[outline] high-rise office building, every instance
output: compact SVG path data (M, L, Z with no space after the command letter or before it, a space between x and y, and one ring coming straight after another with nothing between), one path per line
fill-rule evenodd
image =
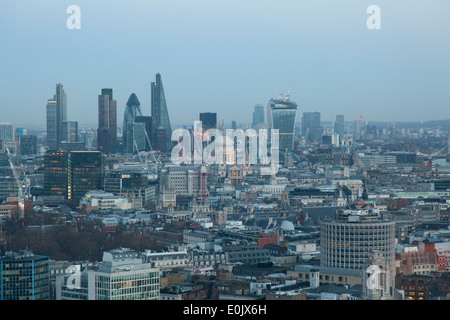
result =
M98 97L98 119L97 142L98 148L96 149L106 154L113 154L117 152L117 101L113 99L113 93L112 89L108 88L103 88L100 95Z
M355 134L359 135L359 134L363 133L362 132L365 128L365 121L363 116L362 113L359 117L355 117Z
M14 129L12 124L11 123L3 122L5 123L0 123L0 151L3 152L5 151L7 146L9 148L10 152L16 152L16 150L14 138Z
M254 106L252 128L257 129L265 122L264 109L264 108L263 104L259 103Z
M268 108L268 124L270 129L279 129L279 145L280 155L285 152L288 151L288 152L293 150L294 133L295 121L297 109L297 103L290 100L288 96L284 97L285 98L272 99L269 101Z
M50 300L50 284L49 257L33 254L31 251L22 250L18 251L7 251L4 257L0 257L0 300Z
M47 102L46 111L46 142L49 149L50 150L57 150L57 125L56 104L56 100L54 97L53 99L49 99Z
M127 102L124 114L123 127L123 139L125 146L126 153L130 150L134 150L134 146L129 144L133 144L133 137L128 134L133 131L133 125L137 116L142 116L141 105L134 91L130 96Z
M104 166L102 153L98 151L83 151L53 152L49 151L44 156L44 188L47 195L60 195L76 204L87 191L103 189L103 184Z
M153 130L152 137L152 142L154 142L154 148L159 150L163 152L170 152L174 143L171 140L171 136L172 132L168 110L162 81L160 72L156 76L156 81L151 83L151 103L152 129Z
M334 133L338 134L341 138L343 136L345 132L345 128L344 115L336 115L336 120L334 124Z
M309 137L312 139L316 139L322 133L321 120L321 116L320 112L304 112L302 118L302 136L307 138Z
M79 142L78 129L78 122L74 121L66 121L64 122L63 123L63 132L62 141L64 141L70 143L75 142Z
M60 144L63 139L63 123L67 121L67 96L63 88L63 84L56 84L56 93L53 98L47 101L47 144L50 150L57 150Z
M199 119L202 123L202 128L203 132L205 132L209 129L216 129L217 127L217 113L207 112L203 113L200 113L199 115Z
M134 154L146 150L146 135L145 137L146 130L144 122L133 122L128 124L127 129L126 153Z
M154 146L150 145L150 137L152 130L152 117L150 116L136 116L135 118L135 122L138 123L143 123L144 125L145 130L144 134L145 144L145 151L151 151L153 147Z
M22 135L20 138L20 154L25 155L33 155L37 153L37 137L34 135Z
M89 191L103 189L104 166L103 155L100 151L72 151L68 153L68 171L69 175L68 192L68 199L77 204L80 199Z

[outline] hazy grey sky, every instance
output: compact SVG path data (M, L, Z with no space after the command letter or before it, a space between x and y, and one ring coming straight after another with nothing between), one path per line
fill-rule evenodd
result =
M266 104L269 99L289 90L291 99L299 103L298 121L303 111L321 111L323 120L329 121L341 112L348 121L362 113L367 120L413 121L450 118L450 0L341 0L127 0L18 0L0 2L0 122L11 122L15 124L45 124L45 102L54 95L56 83L62 83L68 96L68 120L95 124L97 120L97 97L103 87L113 88L118 105L118 124L122 123L124 108L130 94L136 92L146 116L150 114L150 85L159 71L162 76L172 124L191 123L197 119L199 112L218 112L218 121L250 122L254 104L261 102ZM81 10L81 30L69 30L66 25L68 5L78 5ZM381 10L381 30L368 30L366 22L370 15L366 11L369 5L378 5Z

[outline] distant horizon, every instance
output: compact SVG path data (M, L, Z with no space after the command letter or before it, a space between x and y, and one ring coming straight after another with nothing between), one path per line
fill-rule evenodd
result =
M367 124L373 123L392 124L420 124L424 123L433 122L448 121L450 124L450 118L446 119L437 119L427 120L405 121L374 121L365 119ZM45 124L21 123L13 123L9 121L3 121L3 123L10 123L15 128L23 128L27 129L27 127L36 128L46 128ZM84 128L96 128L98 125L98 123L78 122L78 126ZM199 121L199 119L196 119L191 122L189 122L182 124L175 123L175 125L180 126L188 126L193 125L193 121ZM325 120L321 120L321 124L327 124L332 125L336 121ZM240 122L235 120L238 125L251 125L251 121L249 122ZM354 120L344 120L345 124L350 124L354 122ZM225 125L231 126L231 121L225 121ZM295 121L296 124L301 124L301 118ZM222 122L218 120L217 125L219 128ZM123 127L119 122L118 128Z
M76 0L80 21L79 29L69 28L71 16L66 10L74 3L67 1L4 1L0 15L1 39L0 62L0 122L45 125L47 100L54 96L56 83L62 83L67 95L67 119L71 121L96 123L98 115L98 96L103 88L112 88L117 105L118 125L122 120L126 102L131 93L135 92L141 102L143 115L150 115L151 85L157 73L161 73L171 123L193 122L200 112L217 112L217 120L251 122L254 105L260 102L264 104L282 94L288 94L299 106L297 117L304 111L320 111L324 120L333 121L338 113L350 120L362 114L369 121L409 122L450 117L450 39L447 34L450 29L450 2L446 0L419 0L399 1L377 0L375 4L380 10L380 28L368 28L371 16L367 11L374 3L368 0L324 1L272 0L201 0L139 1L133 2Z

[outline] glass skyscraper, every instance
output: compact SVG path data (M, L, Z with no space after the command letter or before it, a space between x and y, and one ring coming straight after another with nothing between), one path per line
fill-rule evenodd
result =
M216 129L217 127L217 113L206 112L204 113L200 113L199 118L202 123L202 127L203 133L207 131L209 129Z
M156 81L151 83L151 98L152 96L151 112L153 124L152 125L152 142L155 148L163 152L167 152L171 150L172 143L171 138L172 131L165 97L163 85L160 72L156 76Z
M334 132L340 136L343 136L345 131L345 128L344 115L336 115L336 120L334 124Z
M284 98L270 99L268 106L268 124L270 129L279 129L279 149L281 154L285 152L289 152L293 150L293 144L294 130L297 108L297 103L290 100L288 96Z
M47 100L47 144L50 150L56 150L59 148L60 144L63 139L63 123L67 121L67 96L63 88L63 84L56 84L56 93L52 99Z
M46 138L47 146L48 146L50 150L56 150L57 148L57 138L56 131L57 126L56 105L56 100L54 97L53 99L49 99L47 102L46 111Z
M117 152L117 104L116 100L113 100L113 93L112 89L102 89L101 95L98 96L98 130L97 134L98 140L97 139L98 150L106 154L113 154Z
M123 127L123 139L125 146L125 150L133 150L134 147L131 145L130 147L130 143L133 144L133 138L131 135L129 138L129 133L132 132L134 123L137 116L142 116L142 112L141 110L140 103L134 91L130 96L126 105L124 114Z

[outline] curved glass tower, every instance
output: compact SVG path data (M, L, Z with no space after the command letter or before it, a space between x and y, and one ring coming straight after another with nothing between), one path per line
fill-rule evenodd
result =
M135 118L138 116L142 116L142 112L141 110L140 103L135 93L133 92L130 96L126 105L125 112L124 111L123 130L123 136L125 145L129 144L128 143L128 136L129 132L132 132L133 128L133 123L135 122Z
M279 129L279 149L281 153L293 151L293 142L294 130L297 108L297 103L289 100L288 96L284 98L272 99L269 101L267 113L268 123L270 129Z

